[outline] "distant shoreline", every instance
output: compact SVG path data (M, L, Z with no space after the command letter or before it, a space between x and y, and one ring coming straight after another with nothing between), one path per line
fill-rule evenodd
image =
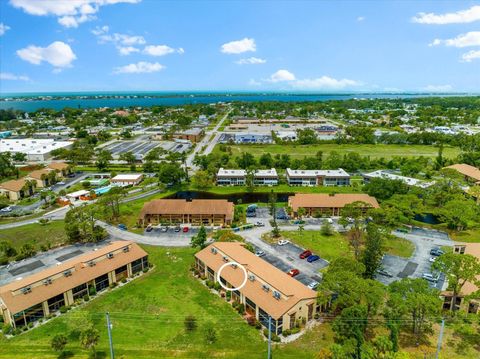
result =
M390 93L385 92L379 93L372 92L354 93L350 92L340 93L279 92L150 92L72 92L28 93L4 94L0 95L0 109L11 109L31 112L43 108L60 110L66 107L75 108L98 108L107 107L111 108L128 107L177 106L192 104L202 104L237 101L254 102L303 102L356 99L400 99L424 97L431 97L480 96L480 94L458 93L434 93L418 92Z

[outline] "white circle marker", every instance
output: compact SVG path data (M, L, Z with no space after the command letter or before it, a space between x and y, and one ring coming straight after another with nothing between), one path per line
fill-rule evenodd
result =
M232 261L233 262L228 262L222 265L219 269L217 273L217 280L221 287L228 291L234 291L239 290L246 284L248 275L246 270L244 266L236 262ZM227 287L221 282L220 277L221 271L227 266L232 266L235 265L240 268L241 268L244 273L244 279L242 283L238 287L234 288L229 288Z

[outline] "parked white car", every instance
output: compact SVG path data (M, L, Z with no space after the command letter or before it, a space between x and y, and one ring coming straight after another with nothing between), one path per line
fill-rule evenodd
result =
M287 244L291 242L287 240L279 240L277 244L280 246L286 245Z
M9 206L1 209L0 208L0 212L11 212L13 209Z

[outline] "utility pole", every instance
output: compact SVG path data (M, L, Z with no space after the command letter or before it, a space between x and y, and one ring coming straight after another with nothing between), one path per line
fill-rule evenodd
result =
M437 345L436 358L437 359L439 358L439 355L442 343L444 330L445 323L445 319L443 317L442 320L441 327L440 331Z
M106 312L107 328L109 340L110 349L110 353L111 359L114 359L114 353L112 335L111 330L112 326L110 321L109 312Z
M268 319L268 350L267 359L271 359L271 317L269 314Z

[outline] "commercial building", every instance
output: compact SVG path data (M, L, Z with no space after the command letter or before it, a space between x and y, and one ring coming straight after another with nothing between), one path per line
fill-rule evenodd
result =
M16 201L21 199L25 197L28 197L34 194L34 189L32 185L24 179L22 178L20 179L7 181L0 184L0 195L4 196L11 201Z
M480 181L480 170L477 168L473 166L466 164L455 164L450 166L444 167L447 169L451 169L455 170L464 176L465 180L472 183L476 183Z
M311 320L318 311L317 293L262 259L245 249L242 243L234 242L216 242L195 254L195 265L198 271L208 279L216 282L220 280L222 284L229 288L240 288L232 292L232 300L237 301L245 305L247 315L254 317L268 329L268 318L271 317L271 329L273 333L279 334L288 329L292 329L301 319ZM221 267L230 262L236 262L245 268L247 278L241 268L235 264L227 265L219 272Z
M233 203L222 199L201 199L189 201L182 199L156 199L144 204L139 217L139 224L143 226L150 224L172 223L181 224L204 225L222 226L231 224L234 216L234 207Z
M173 138L187 140L191 141L193 143L199 142L203 136L205 131L201 128L192 128L183 131L177 132L173 134Z
M445 291L441 293L444 300L443 308L447 310L456 310L463 309L469 313L480 314L480 298L465 298L468 296L480 290L478 284L480 281L480 274L477 277L477 284L470 282L465 283L459 296L454 300L452 291ZM454 253L460 255L469 254L479 259L480 261L480 243L456 243L454 246Z
M350 185L350 175L344 170L340 168L336 170L293 170L287 167L286 171L286 175L287 183L292 186L346 186Z
M64 148L66 149L71 147L73 143L69 141L56 141L53 139L34 139L30 138L28 139L0 139L0 152L9 152L13 154L18 153L24 153L27 157L27 161L47 161L51 156L51 152L57 149Z
M379 170L369 173L363 174L364 183L369 183L372 178L380 178L392 180L399 180L410 186L414 186L422 188L426 188L432 185L434 182L428 182L420 180L415 178L407 177L399 175L383 170Z
M55 250L49 252L2 269L0 273L0 313L5 323L18 327L37 320L57 311L62 307L71 305L77 300L89 294L93 287L96 292L104 290L111 284L138 273L148 266L148 254L134 242L122 241L109 242L96 245L79 245L67 247L67 253L62 254Z
M362 204L361 206L363 210L367 210L369 208L379 208L379 205L376 199L366 194L326 194L322 193L316 194L300 194L298 193L288 198L288 205L292 209L294 216L298 216L298 208L304 208L307 216L341 216L341 210L347 205L357 202Z
M143 174L119 174L110 180L113 184L121 186L138 185L143 179Z
M246 184L247 172L246 170L224 169L220 168L217 174L217 185L234 186L242 186ZM256 185L268 185L266 186L278 185L278 175L275 168L264 170L255 170L253 174L253 184Z
M250 133L238 133L230 134L224 133L220 136L219 141L221 143L229 143L244 144L253 143L251 144L259 143L264 144L273 143L273 139L271 134Z

